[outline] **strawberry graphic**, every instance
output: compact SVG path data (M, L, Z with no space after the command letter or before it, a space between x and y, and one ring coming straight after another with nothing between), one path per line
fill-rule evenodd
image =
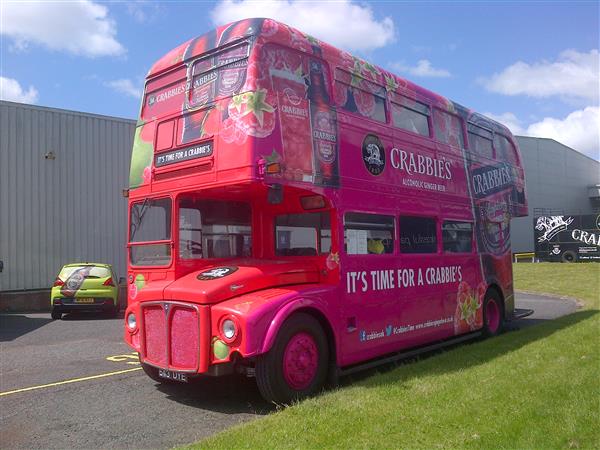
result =
M360 89L354 89L353 94L356 106L360 114L367 117L371 117L375 110L375 96L368 92L364 91Z
M230 118L235 122L236 126L246 134L262 138L268 136L272 133L275 126L275 108L271 105L275 103L274 94L270 93L265 89L259 89L253 92L248 92L234 96L228 108Z
M333 253L333 252L328 255L328 256L326 260L326 266L329 270L333 270L337 268L339 265L339 253L337 252Z
M454 318L454 324L455 334L460 334L475 330L481 327L483 323L483 318L482 301L480 297L480 292L482 288L480 284L475 292L466 281L462 281L459 285L457 296L457 305Z

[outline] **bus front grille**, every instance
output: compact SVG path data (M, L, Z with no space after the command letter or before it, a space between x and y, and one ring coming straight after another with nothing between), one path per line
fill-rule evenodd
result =
M142 305L142 320L143 344L142 355L144 362L157 367L181 371L197 372L199 367L200 345L200 315L196 306L177 302L150 302Z

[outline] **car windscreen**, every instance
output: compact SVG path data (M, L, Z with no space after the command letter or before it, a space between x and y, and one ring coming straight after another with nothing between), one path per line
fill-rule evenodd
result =
M107 278L112 276L110 271L107 267L97 266L82 265L78 266L69 266L63 267L59 274L59 278L64 281L77 271L81 271L82 269L86 269L87 275L84 276L87 278Z

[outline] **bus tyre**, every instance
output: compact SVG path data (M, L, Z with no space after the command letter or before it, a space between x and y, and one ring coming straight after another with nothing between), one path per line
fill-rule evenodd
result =
M483 318L484 322L483 329L483 333L485 337L489 337L498 335L502 331L504 320L503 304L499 294L494 289L490 289L486 294L483 306Z
M576 260L576 256L574 252L572 251L564 251L561 257L563 263L564 262L569 263L577 261Z
M60 320L62 317L62 313L52 308L51 315L52 320Z
M327 339L318 321L310 315L303 313L298 313L286 320L282 326L270 351L257 359L256 366L256 380L261 395L268 401L280 404L284 404L307 397L321 390L327 377L329 361L329 353Z

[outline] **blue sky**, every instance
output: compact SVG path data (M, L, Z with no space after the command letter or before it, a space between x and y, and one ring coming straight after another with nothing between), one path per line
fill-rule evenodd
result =
M136 119L145 74L153 62L173 47L220 24L243 17L273 17L347 50L466 106L501 120L516 133L553 138L598 159L599 47L599 2L357 2L349 1L325 2L224 0L209 2L15 2L4 0L1 7L0 95L2 99Z

